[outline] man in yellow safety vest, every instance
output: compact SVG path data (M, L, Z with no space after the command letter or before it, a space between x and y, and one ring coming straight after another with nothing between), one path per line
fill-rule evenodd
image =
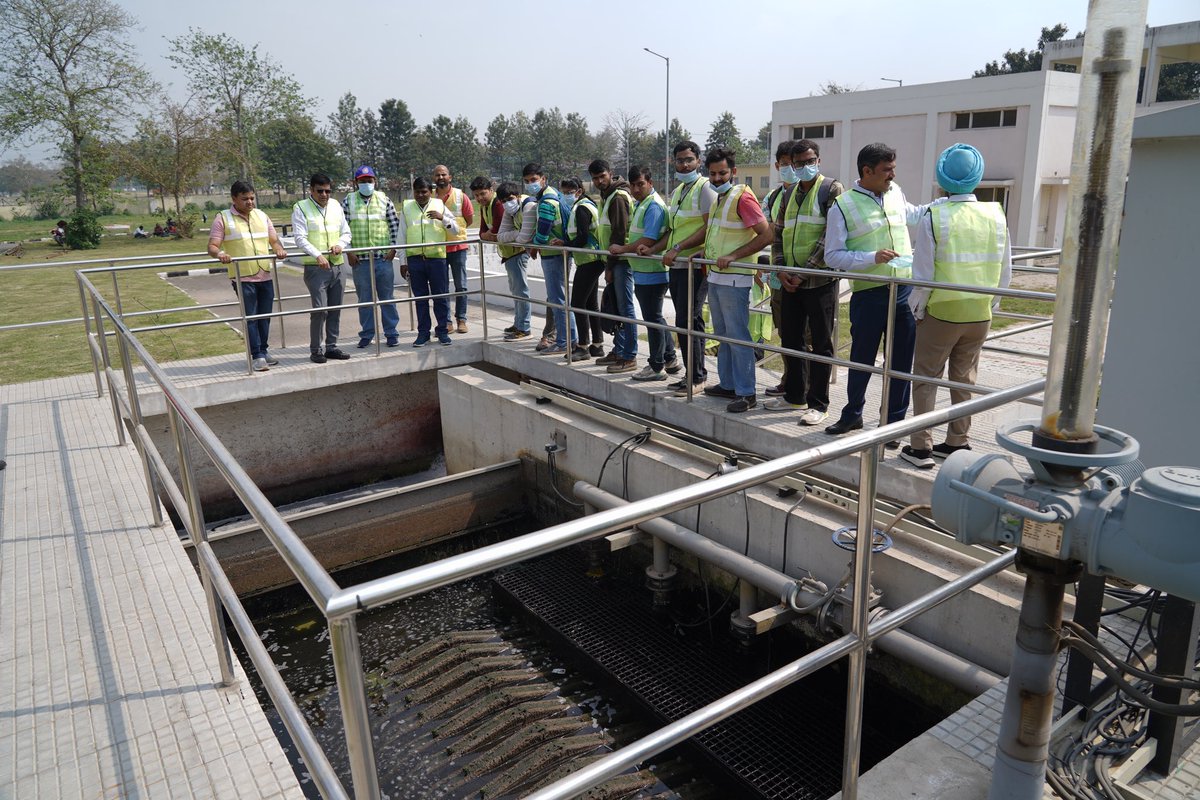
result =
M310 361L324 364L328 359L344 360L351 357L336 346L340 330L340 306L343 300L345 280L348 274L342 249L350 246L352 234L341 205L330 201L332 190L331 179L323 173L314 173L310 179L310 196L294 205L292 216L293 232L297 246L303 251L304 279L314 311L310 316Z

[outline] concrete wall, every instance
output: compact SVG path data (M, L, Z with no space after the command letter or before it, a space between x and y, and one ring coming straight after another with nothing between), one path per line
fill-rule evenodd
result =
M441 370L439 380L447 466L451 473L522 456L544 461L542 446L558 431L566 436L567 450L557 459L560 472L595 483L604 460L628 433L582 416L558 403L537 404L534 396L518 386L470 367ZM850 554L831 545L831 531L853 522L842 510L810 501L794 509L789 523L786 565L783 546L784 520L796 499L778 497L770 486L705 502L702 509L700 531L714 540L795 576L811 573L832 585L845 573ZM908 630L1000 674L1007 673L1020 595L1020 578L1009 573L908 625ZM970 569L973 560L952 550L906 535L899 535L896 547L875 562L875 585L884 591L884 603L894 608ZM633 500L705 479L713 470L712 463L650 441L630 455L628 483ZM601 487L620 496L623 484L621 458L611 459ZM696 510L692 508L669 517L688 528L696 527ZM455 419L472 419L472 427L449 425ZM750 519L748 542L746 516Z

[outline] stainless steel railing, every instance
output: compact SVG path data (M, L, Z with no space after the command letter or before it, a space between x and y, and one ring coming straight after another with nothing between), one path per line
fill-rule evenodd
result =
M1034 395L1044 387L1044 380L991 391L956 405L852 435L725 475L355 586L339 587L150 355L118 311L104 299L89 275L99 270L77 271L89 347L96 364L98 389L101 371L106 379L121 444L128 428L143 459L149 501L157 524L161 523L159 490L174 504L197 551L223 682L233 679L232 660L220 610L227 612L324 797L348 796L261 643L209 544L190 451L193 440L240 499L327 620L356 798L381 796L368 716L356 621L357 614L382 605L745 489L830 459L858 452L868 454L860 460L858 530L873 530L877 466L884 442ZM533 796L543 800L571 796L676 743L844 655L850 657L843 793L848 799L856 796L866 649L873 640L1009 565L1012 555L1003 556L868 626L867 621L871 537L861 537L856 546L852 633ZM165 397L183 486L177 484L143 425L133 366L134 356ZM122 376L118 379L107 343L111 337L118 343ZM669 326L655 326L692 337L696 332ZM894 305L895 286L907 280L879 278L890 285ZM743 345L747 343L702 333L703 337ZM883 367L869 370L889 377L888 359ZM479 292L482 300L489 293L483 284ZM562 311L570 309L568 290Z

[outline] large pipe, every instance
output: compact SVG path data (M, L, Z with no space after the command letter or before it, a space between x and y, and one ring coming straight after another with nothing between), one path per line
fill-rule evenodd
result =
M657 518L637 524L639 529L741 579L746 583L780 598L784 603L800 583L796 579L709 539L666 518ZM903 630L894 630L877 640L876 644L882 650L965 692L977 695L999 683L1001 676ZM628 501L583 481L578 481L573 489L580 500L597 508L608 509L626 505ZM822 596L802 588L796 598L796 603L803 606L816 605ZM840 605L830 617L843 631L850 627L842 617ZM819 604L810 613L816 614Z

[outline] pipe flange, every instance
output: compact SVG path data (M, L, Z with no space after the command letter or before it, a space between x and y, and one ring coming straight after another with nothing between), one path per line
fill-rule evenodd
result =
M841 549L852 552L856 551L856 526L845 526L834 531L831 537L833 543ZM872 540L872 552L878 554L891 548L893 544L891 536L878 529L874 529Z
M744 646L749 646L754 640L756 633L756 626L753 620L748 617L740 615L740 611L734 610L730 616L730 634L739 645Z
M669 565L665 571L660 572L651 565L645 568L645 587L655 592L668 591L673 589L678 570L674 565Z

